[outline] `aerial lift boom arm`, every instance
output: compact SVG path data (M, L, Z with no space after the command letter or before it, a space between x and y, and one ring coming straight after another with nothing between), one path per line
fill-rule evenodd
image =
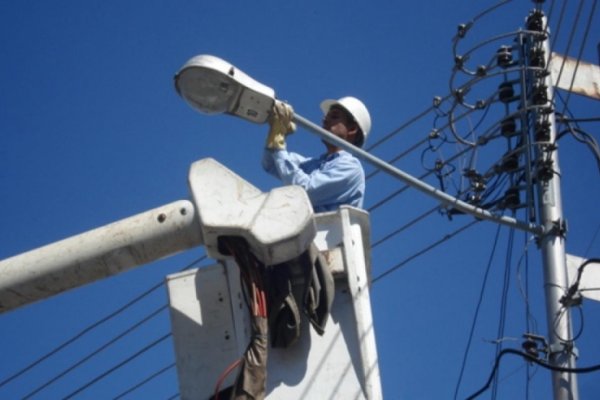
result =
M192 164L189 178L192 200L180 200L4 260L0 261L0 313L124 271L203 244L209 256L220 260L228 256L219 250L219 238L223 236L239 236L245 239L253 253L266 265L274 264L294 258L306 250L316 235L312 207L304 190L295 186L277 188L268 193L263 193L213 159L205 159Z

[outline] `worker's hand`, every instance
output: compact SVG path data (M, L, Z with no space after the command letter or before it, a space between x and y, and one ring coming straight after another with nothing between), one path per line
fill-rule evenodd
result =
M266 148L277 150L282 150L286 148L286 144L285 140L287 135L294 132L296 128L295 122L292 122L293 114L293 108L289 105L280 101L275 100L269 120L270 130L266 142Z

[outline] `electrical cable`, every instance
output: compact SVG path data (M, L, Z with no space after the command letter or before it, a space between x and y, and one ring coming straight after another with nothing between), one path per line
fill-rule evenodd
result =
M557 139L558 139L568 132L578 141L588 146L590 150L593 154L597 162L599 171L600 171L600 147L593 137L588 133L577 128L572 127L570 124L567 124L567 130L561 132L557 135ZM583 138L578 137L578 134L583 136Z
M406 190L410 188L410 185L404 185L399 189L393 192L387 196L383 199L371 206L366 209L370 213L400 194ZM417 178L421 180L423 180L421 179L431 174L431 172L427 172L427 173L419 177Z
M573 336L574 337L570 340L573 342L577 341L583 333L585 324L585 318L582 307L581 305L577 305L576 308L579 312L580 325L579 328Z
M131 300L116 310L92 324L88 326L44 355L3 380L0 384L0 388L24 374L55 354L62 350L94 329L123 312L162 286L165 282L161 282L153 286ZM186 266L182 270L187 270L208 257L204 255Z
M163 305L121 333L84 357L59 373L46 382L24 396L23 400L29 399L33 396L60 379L98 354L128 334L132 332L167 308L167 305Z
M446 235L440 239L421 250L388 269L381 274L371 280L372 284L380 280L408 263L413 260L452 238L466 230L480 221L479 220L475 220Z
M178 393L175 394L166 399L167 400L173 400L179 397L181 395Z
M399 189L384 198L368 208L367 207L367 211L371 212L378 208L382 205L389 201L409 188L410 188L410 185L404 185ZM466 148L462 150L446 161L446 162L450 162L454 160L462 155L471 149ZM417 178L420 180L422 180L433 173L433 171L429 171L423 174Z
M571 80L570 86L566 96L567 97L564 103L563 111L567 108L568 101L572 92L572 88L574 84L577 70L582 57L583 51L585 47L585 44L589 36L589 32L591 27L597 3L597 0L594 0L591 11L589 12L588 19L577 58L576 63ZM565 54L569 54L569 50L574 36L575 30L578 25L579 18L583 7L583 0L580 0L579 7L577 10L577 14L575 22L573 25L573 28L569 37L568 45ZM560 74L556 81L558 82L560 79ZM563 60L563 66L566 61L566 59ZM561 68L562 71L562 65Z
M552 327L554 335L558 338L560 342L565 343L572 345L579 337L583 331L583 318L579 329L574 336L569 329L569 335L573 337L570 339L564 338L560 335L559 330L560 323L562 319L566 316L566 322L572 321L570 315L569 311L570 307L562 306L558 312L554 317L553 323ZM577 307L581 314L583 316L581 308Z
M580 118L565 118L563 115L559 122L564 122L566 123L573 122L577 123L582 122L600 122L600 117Z
M476 79L469 81L459 88L463 88L472 86L480 80L484 79L490 75L490 72L499 67L497 60L497 54L493 54L487 63L483 63L478 66L476 70L469 70L465 68L465 62L469 60L472 53L488 44L503 38L515 36L519 32L507 32L509 33L504 33L479 43L464 53L460 55L455 54L455 65L451 73L450 84L451 92L456 93L453 89L456 87L452 84L457 76L459 72Z
M94 323L85 328L81 331L52 350L4 380L0 383L0 387L2 387L8 383L22 375L38 365L47 359L65 348L92 330L121 313L131 306L150 294L157 289L162 286L162 282L152 287L118 309Z
M468 337L467 344L465 349L457 383L455 387L454 399L457 399L460 386L466 366L468 356L473 338L478 317L481 305L482 305L488 278L494 256L498 243L501 226L498 225L493 243L492 248L484 275L476 307Z
M407 188L403 187L378 202L369 208L368 211L372 211L401 193ZM486 137L482 136L477 142L483 144L490 140ZM499 120L494 127L495 130L501 125ZM468 150L464 150L464 151L458 155L461 155ZM494 135L496 131L491 131L493 132L490 136ZM427 175L418 178L422 179ZM515 114L520 115L520 111ZM448 159L448 164L450 161ZM453 157L453 159L455 158L457 157ZM501 181L496 181L499 182Z
M536 332L538 324L537 321L531 312L529 297L529 261L527 256L529 252L528 248L534 241L536 237L532 237L526 241L522 254L517 264L517 273L516 273L519 291L524 300L526 319L526 332ZM524 289L521 277L521 267L523 259L525 260L525 287Z
M588 146L595 157L600 171L600 146L594 137L594 136L580 129L579 125L576 119L573 118L573 114L568 107L560 92L556 92L559 98L563 102L564 106L565 114L556 112L557 121L565 124L567 128L556 135L556 141L560 140L566 133L570 133L575 140ZM566 118L567 113L572 118Z
M415 144L403 152L398 154L398 155L391 159L387 161L388 164L392 164L410 153L415 150L429 140L429 138L425 138ZM368 180L381 171L380 169L375 169L375 170L368 174L365 179Z
M397 190L393 192L379 201L367 208L366 207L367 211L371 212L378 208L400 194L406 190L411 186L407 185L404 185ZM465 148L460 151L444 162L442 165L449 164L469 151L474 150L471 148ZM431 169L417 178L420 180L422 180L435 172L435 169Z
M380 244L386 241L392 237L398 234L412 226L418 222L419 222L436 211L440 209L440 206L435 206L435 207L417 217L406 224L397 229L378 240L371 245L371 249L375 248Z
M461 64L459 64L460 68L455 67L451 76L449 86L451 90L451 93L457 93L457 90L465 92L464 89L468 89L475 84L484 79L501 75L505 75L510 73L521 72L525 70L522 65L516 66L510 66L502 67L502 71L489 73L499 66L491 63L497 60L497 55L493 56L485 67L485 75L481 75L482 73L479 66L477 70L468 70L464 68L464 61L468 60L472 53L489 44L505 38L512 38L526 33L537 36L543 36L541 32L517 30L500 34L480 42L475 45L462 55L454 54L455 60L460 59ZM452 86L458 72L461 72L475 78L458 87Z
M599 154L600 152L598 143L592 135L586 132L579 128L575 128L568 124L568 130L561 132L561 137L567 131L571 133L574 138L581 143L586 144L591 147L597 159L599 158Z
M468 31L474 24L476 22L483 17L488 14L492 12L498 8L510 2L512 0L501 0L501 1L489 7L478 14L473 18L466 24L460 24L458 33L454 36L453 41L453 54L456 55L456 46L459 40L465 37Z
M455 102L454 106L449 111L446 116L448 117L448 122L441 126L435 128L439 131L444 130L449 127L455 137L457 136L461 137L454 131L456 130L452 131L454 124L458 122L463 119L468 118L472 114L481 110L477 108L468 108L462 113L455 116L454 110L459 103ZM461 143L468 146L475 147L483 143L470 143L460 139L456 137L456 142L447 140L448 143ZM496 93L494 93L490 98L494 97Z
M520 356L526 361L534 363L549 370L558 372L575 373L588 373L600 371L600 365L595 365L588 367L569 368L556 366L551 365L544 361L540 360L525 352L513 349L504 349L496 358L492 371L485 385L480 389L468 397L467 400L471 400L476 398L488 389L493 379L497 372L498 367L501 360L506 354L511 354Z
M525 320L526 332L537 331L537 322L533 316L530 305L529 298L529 254L528 249L529 245L533 240L535 238L527 239L527 234L524 235L525 243L524 249L517 265L517 277L520 289L524 298L525 308ZM533 376L530 371L531 367L527 362L526 367L525 396L525 400L529 400L530 385ZM523 258L525 259L525 289L523 292L520 273L520 269ZM534 326L534 330L532 330L532 325Z
M382 143L394 134L419 118L431 110L430 108L423 113L414 118L395 131L381 139L381 140L368 149L371 150L378 145ZM493 130L488 130L474 145L486 144L492 138L486 134L491 131L491 132L495 133L495 131L500 125L499 121L494 125ZM431 133L428 138L421 141L404 152L394 158L389 162L394 162L414 150L426 141L431 139ZM468 110L468 111L455 118L454 122L469 116L475 110ZM379 170L375 170L366 178L370 178L379 172ZM444 129L451 124L447 123L439 129ZM394 194L390 197L394 197L403 191L402 189L401 191ZM469 149L464 149L459 155L463 154ZM390 199L384 199L383 203L384 203ZM455 155L452 159L458 158ZM380 204L379 204L373 208L377 208ZM450 96L446 96L445 100Z
M411 119L373 144L366 149L367 151L371 151L378 146L407 127L433 110L437 108L436 106L432 106ZM424 139L414 145L406 151L397 156L389 162L394 162L413 151L420 145L424 143L428 139ZM474 110L469 110L456 118L455 122L471 114ZM439 100L440 102L445 101L453 95L446 95L444 98ZM368 175L369 178L379 172L379 170L376 170ZM449 124L445 124L441 129L443 129L449 126Z
M436 108L433 105L428 108L415 116L378 140L378 141L368 146L366 150L370 152L371 151L401 131L429 113ZM446 99L452 96L451 95L447 95L445 98Z
M594 234L593 234L589 244L583 254L584 257L588 257L587 256L593 245L600 232L600 223L599 223Z
M64 397L63 396L63 400L67 400L72 398L83 391L125 365L154 347L172 336L172 333L169 332L144 347L133 354L102 373L78 388Z
M232 363L223 371L219 377L215 386L214 392L214 396L213 396L215 400L219 400L219 394L221 386L224 381L230 373L234 370L241 364L243 358L239 358Z
M414 117L380 139L375 143L366 148L367 151L371 151L412 124L432 111L437 109L437 106L434 105ZM397 155L393 158L387 162L391 164L397 161L405 156L409 154L431 138L428 137L421 140L403 152ZM366 177L368 180L381 171L378 169L376 169L370 173ZM452 96L447 94L444 98L439 100L440 102L446 100ZM470 113L465 113L466 116Z
M386 238L382 239L372 246L374 247L384 241L388 239L395 234L389 235ZM440 208L441 207L437 206L435 208L425 214L429 215L434 211ZM377 143L370 148L372 148L381 144L383 141L380 141L381 143ZM379 279L383 277L381 275L374 280L372 281L374 282ZM417 220L415 220L410 223L410 225L417 222ZM506 0L508 1L501 2L500 6L502 3L506 3L510 1L511 0ZM0 382L0 387L5 384L3 381L1 384ZM422 216L418 218L420 219L425 217L423 216ZM377 173L380 170L376 170ZM178 394L174 395L178 397ZM403 229L401 228L401 230L405 230ZM384 139L387 140L387 138ZM479 221L474 221L477 222Z
M546 14L547 15L547 19L549 22L553 15L555 3L555 0L552 0L548 11ZM542 3L537 3L535 7L535 9L539 11L543 11L542 8ZM549 24L546 24L545 32L548 36L549 32ZM557 35L558 33L558 29L556 33Z
M123 398L128 394L136 390L157 377L176 366L176 363L172 363L167 366L157 371L128 389L120 393L120 394L113 398L113 400L117 400Z
M500 303L500 310L499 312L500 316L498 326L497 335L498 339L504 337L506 321L508 294L508 290L510 286L510 278L511 274L510 268L514 242L515 229L510 229L509 232L508 245L506 253L503 284L502 289L502 293ZM498 375L495 375L492 390L492 399L495 399L497 395L498 385ZM503 341L499 340L496 343L496 356L501 352Z
M266 388L266 379L268 344L268 309L266 287L264 277L265 267L250 250L245 239L238 237L222 237L222 243L234 258L242 276L242 282L245 287L249 297L250 329L250 341L242 357L229 366L216 383L214 398L218 400L220 385L231 371L239 367L238 374L232 389L234 397L242 393L252 398L264 396ZM252 379L252 384L247 383Z
M471 21L473 23L480 19L486 15L494 11L498 8L511 2L513 0L502 0L497 3L482 11L474 17Z
M454 117L454 112L451 112L448 116L448 124L451 132L455 139L461 144L466 146L475 147L479 145L478 141L476 140L472 142L467 141L465 138L461 137L456 130L455 124L457 121ZM485 101L486 106L485 109L484 114L474 128L471 129L465 136L473 135L475 130L481 124L483 120L486 116L490 108L491 104L494 104L489 100L496 98L499 92L495 92L489 97Z
M556 48L556 44L559 37L561 29L563 25L563 20L565 16L566 12L567 2L563 2L558 20L558 21L555 25L556 27L553 33L553 40L550 47L552 49ZM558 82L562 74L564 67L565 60L564 59L558 74L556 80ZM548 17L544 32L548 37L549 31L549 19ZM550 68L549 62L546 66L544 73L548 73L548 69Z
M586 266L590 264L600 264L600 258L590 258L583 262L578 268L578 273L575 281L569 288L566 293L564 298L568 301L560 300L566 302L564 303L568 303L576 296L578 289L579 291L579 286L583 272Z
M383 277L383 275L374 279L373 282L374 282L379 279ZM381 202L377 204L372 208L376 208L381 204ZM382 202L388 201L390 199L387 199ZM383 241L385 240L389 237L387 237L382 240ZM499 354L498 357L501 357L501 354ZM379 242L377 242L377 244L381 243L381 241ZM400 190L403 191L403 189ZM390 270L389 272L391 272Z

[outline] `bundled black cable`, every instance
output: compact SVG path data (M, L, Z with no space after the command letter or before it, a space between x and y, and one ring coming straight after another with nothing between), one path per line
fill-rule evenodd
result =
M521 356L526 361L534 363L542 367L552 371L572 373L585 373L596 372L600 370L600 365L594 365L589 367L577 368L571 368L552 365L545 361L541 360L530 354L525 352L513 349L503 349L497 356L491 373L485 385L475 393L466 398L467 400L471 400L476 398L488 389L497 372L500 362L504 355L509 354Z
M230 398L237 400L255 399L257 400L264 399L266 390L267 356L268 331L267 306L263 275L264 275L264 265L257 260L255 256L251 253L245 240L241 238L230 237L224 239L224 244L234 257L239 267L245 289L249 300L248 305L250 309L251 327L251 339L239 363L239 370ZM214 398L219 398L217 393Z
M224 374L226 375L234 369L240 367L234 386L220 392L220 383L225 379L224 375L218 382L213 399L253 400L264 399L266 390L268 337L271 337L271 346L275 348L288 348L298 341L300 335L301 311L305 314L308 320L318 334L323 335L334 297L334 281L328 266L313 244L299 256L279 264L267 266L261 263L251 251L247 243L243 238L233 237L221 237L220 245L232 255L239 267L251 321L251 340L241 359L233 363Z

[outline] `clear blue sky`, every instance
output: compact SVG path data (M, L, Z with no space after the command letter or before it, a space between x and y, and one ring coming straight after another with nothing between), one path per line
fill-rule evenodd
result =
M275 90L279 98L290 102L299 114L319 123L321 117L318 105L322 99L352 94L366 102L373 118L372 144L431 106L433 97L449 94L453 63L452 40L458 24L466 22L495 2L455 1L401 2L385 1L227 2L213 1L62 1L54 2L0 1L0 210L0 260L188 196L187 173L191 162L211 156L266 192L278 184L259 167L266 127L224 116L207 117L194 112L174 93L173 75L186 60L197 54L213 54L227 60ZM470 328L498 227L485 221L407 263L372 286L372 302L384 397L388 399L448 399L454 396ZM0 315L0 382L204 254L202 248ZM493 365L505 269L510 268L506 306L505 346L518 348L525 329L525 301L518 288L529 282L529 299L539 334L547 335L539 251L524 233L516 232L510 254L508 228L501 229L458 398L463 398L483 386ZM600 257L599 219L600 176L594 159L586 147L567 135L559 142L564 209L569 225L567 252L581 256ZM19 399L166 302L166 291L161 287L121 314L0 389L0 399ZM170 330L168 314L164 313L39 393L37 398L58 400ZM378 276L474 219L464 216L445 217L436 213L377 246L372 253L373 276ZM81 393L80 399L112 398L175 360L171 342L167 340ZM436 203L415 190L409 190L371 211L373 243L432 208ZM458 47L460 53L493 36L518 30L534 3L512 2L479 20ZM578 56L592 1L584 1L580 21L575 20L578 2L569 2L559 26L562 3L556 3L550 18L558 52ZM577 342L580 366L600 364L600 306L585 300L581 319L576 312L575 328L584 328ZM424 138L446 120L429 113L372 152L389 160ZM524 361L509 357L502 362L498 399L525 398L526 372ZM422 146L395 165L418 177L439 158L448 159L461 148L448 142L433 155ZM128 399L166 399L179 391L174 368L129 395ZM368 181L366 207L372 207L404 184L381 173ZM549 373L541 368L531 368L530 399L548 399L551 392ZM319 139L302 129L289 139L290 148L306 154L319 154L323 149ZM574 95L568 100L571 113L580 118L599 117L599 102ZM477 153L476 168L486 171L507 150L503 139ZM473 114L459 129L474 127L481 135L502 115L497 106L489 115ZM487 64L501 44L512 44L513 37L505 37L473 53L468 67ZM597 12L582 57L597 64L600 19ZM581 399L592 398L600 392L598 373L580 376ZM474 86L468 101L488 97L498 85L498 79ZM599 139L597 122L580 126ZM469 160L458 159L453 164L460 173ZM457 75L455 86L466 79ZM571 48L566 49L575 28Z

